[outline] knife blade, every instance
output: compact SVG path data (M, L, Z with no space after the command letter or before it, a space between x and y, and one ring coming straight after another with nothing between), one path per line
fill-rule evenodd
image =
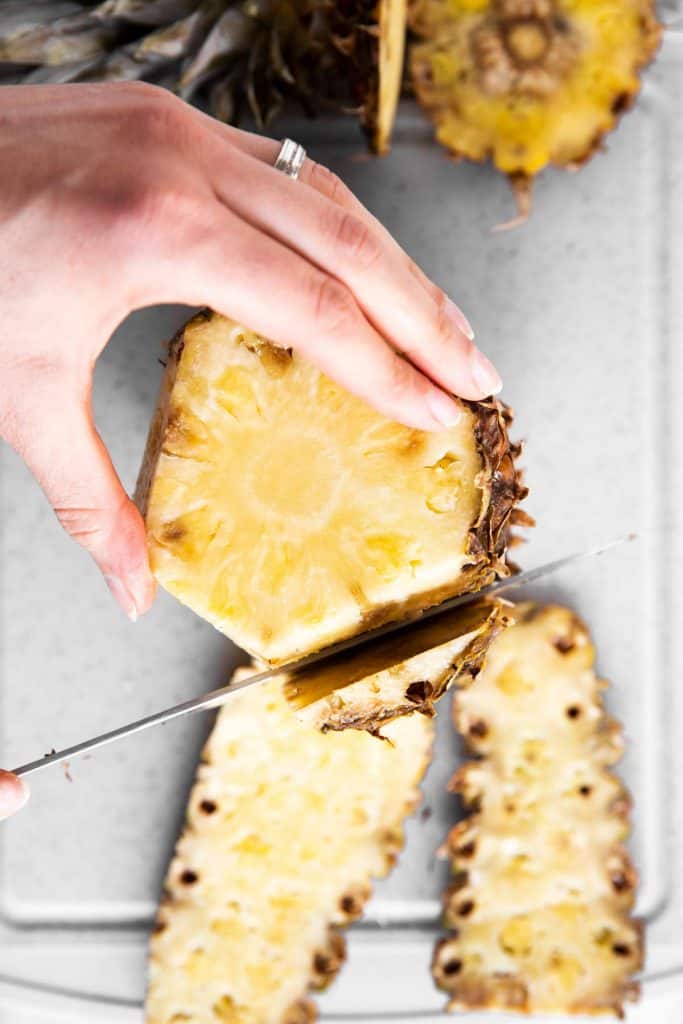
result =
M241 680L143 717L119 727L58 751L53 750L41 757L13 769L15 776L26 776L58 763L63 763L117 741L185 716L218 708L244 689L284 674L291 676L315 664L321 664L346 651L362 647L378 638L405 630L413 625L484 599L496 597L508 591L524 587L569 566L584 560L597 557L623 544L636 539L636 534L628 534L601 545L567 555L498 581L475 592L457 595L410 618L387 624L346 639L297 660L253 674Z

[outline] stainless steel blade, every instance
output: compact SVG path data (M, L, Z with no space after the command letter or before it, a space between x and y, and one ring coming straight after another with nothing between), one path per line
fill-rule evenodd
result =
M474 593L462 594L436 605L409 619L391 623L352 637L296 661L257 673L237 682L144 717L95 737L58 751L52 751L37 759L13 769L14 775L25 776L100 748L114 742L189 714L218 708L235 694L247 688L264 682L280 674L292 675L314 664L323 662L345 651L360 647L379 637L398 632L414 624L485 598L495 597L510 590L521 588L582 560L596 557L635 538L636 534L629 534L602 545L568 555L498 581Z

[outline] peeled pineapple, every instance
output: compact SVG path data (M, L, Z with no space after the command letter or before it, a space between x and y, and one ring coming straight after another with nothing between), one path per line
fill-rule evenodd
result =
M635 872L623 845L628 833L629 796L610 768L622 754L620 727L605 714L600 693L605 684L594 673L595 654L586 626L564 607L520 605L513 614L514 623L492 643L483 669L470 685L458 691L454 710L455 724L479 758L458 770L452 784L472 813L452 830L445 847L453 865L454 883L445 898L445 919L452 935L438 943L432 968L437 984L451 996L450 1009L493 1008L530 1012L621 1013L624 1001L636 997L638 989L631 976L643 965L642 925L630 916L636 881Z
M604 135L613 129L621 113L630 107L640 87L639 71L654 56L662 31L656 17L654 0L412 0L411 23L421 40L413 46L409 59L413 84L419 101L435 123L438 140L456 156L478 161L491 158L496 166L511 178L522 217L528 213L532 178L548 164L572 168L582 165L601 146Z
M418 785L428 761L432 740L432 723L422 715L409 716L387 726L387 744L361 732L325 733L297 720L282 694L282 680L276 679L235 696L221 713L206 747L189 803L188 820L167 875L166 891L151 944L151 966L146 1012L146 1024L218 1024L303 1024L315 1018L315 1008L306 993L324 988L332 980L344 959L344 942L340 929L361 914L373 879L388 873L402 844L404 820L418 802Z
M512 511L524 492L513 462L520 449L508 443L508 414L497 402L467 403L458 425L441 433L424 433L389 421L292 352L275 346L226 318L205 311L193 319L172 343L157 412L153 422L136 495L146 521L152 570L164 587L259 659L278 665L386 621L404 618L451 595L478 588L509 572L504 561L509 524L529 518Z

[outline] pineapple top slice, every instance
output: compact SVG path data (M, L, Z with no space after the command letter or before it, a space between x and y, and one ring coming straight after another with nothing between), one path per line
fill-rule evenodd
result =
M302 1024L316 1015L305 995L310 988L323 988L335 974L344 957L344 942L338 928L359 915L370 892L370 880L388 872L402 844L403 822L418 801L418 785L429 758L434 726L424 715L409 716L387 726L387 744L361 732L323 734L315 727L298 721L284 698L280 678L240 694L220 713L204 753L189 805L187 824L169 869L164 896L151 946L150 980L146 1012L146 1024L215 1024L222 1021L234 1024Z
M452 829L444 848L453 866L453 882L445 897L445 921L453 934L437 947L433 971L438 984L451 994L451 1008L495 1007L528 1011L620 1012L623 1001L636 993L631 978L642 962L642 926L630 917L637 877L623 844L627 837L630 801L622 783L608 770L621 755L622 737L618 725L606 715L600 693L605 685L594 671L595 652L585 625L565 607L522 605L507 614L514 623L491 643L483 670L458 691L454 707L455 724L479 759L459 768L450 787L461 794L471 814Z
M293 353L273 345L226 318L208 312L195 317L174 341L138 487L138 499L146 519L152 568L162 585L259 659L278 665L352 634L485 583L506 570L502 562L508 523L515 504L523 494L513 463L518 450L508 443L505 412L494 402L467 406L458 425L442 433L423 433L389 421Z
M639 91L639 70L654 56L662 31L656 17L654 0L421 0L411 0L411 25L421 38L409 53L412 79L419 100L434 121L438 140L456 155L478 161L491 157L497 168L511 176L522 214L528 212L531 178L549 163L575 168L601 147L603 135L612 129Z

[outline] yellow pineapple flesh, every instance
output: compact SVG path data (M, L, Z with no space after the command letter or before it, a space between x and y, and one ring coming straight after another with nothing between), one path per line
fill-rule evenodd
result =
M605 134L613 129L621 113L630 107L640 87L639 73L658 48L661 29L656 17L654 0L412 0L410 21L420 39L412 48L409 59L413 84L420 103L434 122L438 140L456 156L477 161L491 158L496 167L511 177L522 215L528 213L531 179L548 164L573 168L579 166L599 148Z
M373 879L388 873L402 845L404 820L419 800L418 786L429 759L433 725L419 713L386 726L386 744L363 732L326 733L297 720L283 694L281 677L235 696L220 713L202 759L190 798L187 822L168 872L166 887L153 937L145 1024L217 1024L299 1024L316 1017L308 992L326 987L344 959L344 942L340 929L361 914Z
M458 592L476 589L508 571L503 560L514 505L524 494L513 462L519 450L508 442L509 413L493 401L466 405L458 425L441 433L424 433L390 421L328 379L304 359L270 343L228 319L208 312L196 316L174 340L136 494L146 520L152 569L163 586L257 658L278 665L391 619L400 619Z
M512 614L513 624L492 642L481 673L457 692L454 710L455 725L479 759L461 766L451 783L472 813L451 831L444 849L453 864L454 881L445 898L445 923L453 931L436 948L433 966L435 980L450 996L449 1009L494 1008L531 1012L621 1013L624 1001L638 994L632 976L643 964L642 924L630 916L637 877L623 844L628 834L629 796L610 769L622 753L621 729L605 712L600 694L605 685L594 671L595 652L586 627L569 609L553 606L520 605Z

